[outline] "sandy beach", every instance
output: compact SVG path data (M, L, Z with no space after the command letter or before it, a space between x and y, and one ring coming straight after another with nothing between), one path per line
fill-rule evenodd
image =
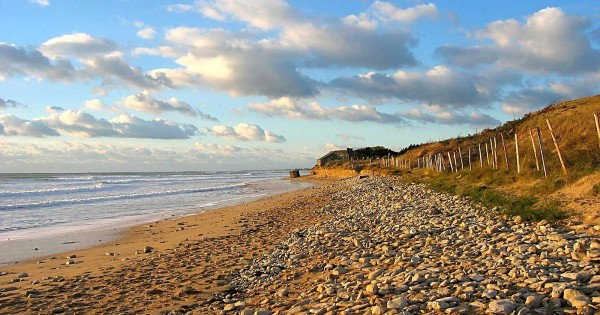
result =
M49 256L54 254L78 250L104 244L108 244L115 241L121 237L127 229L145 223L168 220L209 210L249 202L266 197L293 191L311 186L316 184L303 181L292 181L284 179L257 180L246 185L253 193L241 196L227 196L220 200L216 200L202 205L191 212L179 210L163 211L155 214L119 217L108 220L103 220L101 224L93 221L77 224L73 223L67 226L59 226L37 229L33 233L27 229L19 231L23 233L11 233L13 238L9 240L0 239L0 266L39 257Z
M423 185L403 184L390 177L373 176L365 179L354 178L329 182L299 191L270 197L241 205L216 209L196 215L133 227L117 242L0 268L0 314L13 314L273 314L596 314L600 308L600 240L590 232L598 226L587 226L577 230L547 222L528 222L519 217L506 217L460 197L434 192Z
M301 191L282 194L243 204L210 210L194 215L159 221L129 229L116 242L40 258L0 267L0 314L17 314L61 312L86 314L93 313L157 314L164 310L170 310L194 305L195 309L212 298L214 293L220 292L227 288L226 276L275 244L280 236L290 233L294 229L312 224L324 218L313 212L328 199L323 191L313 187ZM29 290L39 290L39 297L28 297Z

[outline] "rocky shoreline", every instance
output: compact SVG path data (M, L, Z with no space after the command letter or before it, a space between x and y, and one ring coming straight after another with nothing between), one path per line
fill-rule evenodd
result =
M229 215L231 221L222 221L226 213L215 212L213 223L204 214L174 222L158 231L156 227L141 228L138 232L150 247L140 246L141 242L133 242L131 248L141 248L135 253L128 249L126 254L117 247L106 254L106 266L77 270L66 276L60 273L78 267L81 256L73 257L74 265L63 264L44 270L45 277L18 273L18 266L0 276L0 313L132 314L145 313L168 314L551 314L598 314L600 310L600 239L596 236L546 222L527 222L519 217L505 217L463 198L433 191L422 185L405 185L390 176L347 179L289 195L234 208ZM214 236L205 234L208 226L227 231Z
M386 314L414 314L435 313L458 314L598 314L600 306L600 239L542 222L532 223L523 221L521 217L503 218L482 206L472 204L463 198L435 192L422 185L404 185L384 176L367 179L354 179L342 183L345 187L331 197L333 202L320 210L331 215L331 219L308 228L297 230L273 250L240 271L230 285L237 293L224 302L223 311L237 310L241 314Z

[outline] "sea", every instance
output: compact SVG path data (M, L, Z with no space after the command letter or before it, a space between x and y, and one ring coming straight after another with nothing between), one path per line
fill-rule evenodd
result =
M96 173L74 174L0 174L0 249L18 251L14 244L21 244L25 241L43 244L43 240L63 235L81 235L96 230L108 229L115 230L156 220L195 213L222 205L234 204L262 197L273 193L295 190L307 185L282 179L288 176L287 171L272 170L268 171L195 172L149 173ZM15 260L15 257L7 257L12 253L0 252L0 264ZM37 254L46 254L61 248L52 248ZM77 244L80 237L73 237ZM63 236L58 240L66 240Z

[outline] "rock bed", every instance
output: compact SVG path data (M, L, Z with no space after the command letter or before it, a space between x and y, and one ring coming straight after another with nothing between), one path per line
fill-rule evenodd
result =
M405 185L385 176L365 179L353 179L339 183L344 187L332 195L333 202L319 210L333 217L310 228L298 229L272 250L233 275L230 294L220 301L223 312L234 314L422 314L426 313L471 314L487 313L502 314L600 314L600 240L590 235L579 233L544 222L525 222L519 217L503 217L486 208L459 197L435 192L422 185Z

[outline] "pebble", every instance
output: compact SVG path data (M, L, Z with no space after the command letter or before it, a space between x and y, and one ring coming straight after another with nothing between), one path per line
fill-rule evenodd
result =
M581 292L577 290L573 289L565 289L563 295L564 293L564 299L568 301L573 307L580 308L584 307L591 303L591 299Z
M387 306L388 309L402 309L408 306L408 303L406 299L402 298L396 298L388 301L386 306Z
M285 287L285 275L310 273L315 280L314 286L299 288L295 297L278 293L274 310L284 314L291 310L299 314L412 314L434 312L455 314L487 312L497 314L544 314L543 307L557 309L566 306L566 300L574 307L581 308L594 303L591 297L600 296L600 277L600 266L594 252L600 249L597 237L575 233L566 228L545 221L531 222L519 217L501 217L496 209L489 209L460 197L436 192L420 184L405 185L389 177L370 177L361 180L355 179L339 182L340 189L331 195L332 202L318 211L331 215L331 219L308 228L300 229L287 236L271 251L253 260L233 277L230 286L240 293L240 297L261 295L273 283ZM271 272L274 267L281 269L281 273Z
M491 313L496 314L508 314L512 313L512 311L516 309L517 305L517 304L512 301L508 299L503 299L501 300L497 300L490 302L489 306L488 306Z
M390 177L370 177L361 180L351 179L337 182L328 188L330 201L314 211L327 219L308 227L296 228L289 234L276 235L277 239L264 251L243 260L231 274L214 274L215 284L225 289L203 304L209 311L196 310L192 303L164 314L206 313L251 314L353 315L364 314L547 314L551 310L558 314L585 314L600 309L600 242L597 236L585 234L589 229L574 230L549 222L530 222L522 218L498 215L498 209L490 209L461 197L436 192L421 184L403 184ZM149 271L143 277L144 287L158 285L160 289L145 297L149 300L194 300L193 293L172 284L180 285L180 275L166 279L157 272L168 274L162 262L176 249L180 260L172 263L186 269L195 269L195 260L187 258L190 242L184 240L171 252L169 248L155 255L139 256L124 263ZM46 277L42 282L44 292L29 291L28 297L44 297L26 303L45 301L56 290L74 290L68 295L79 298L86 281L81 278ZM214 253L190 252L190 257L207 261L220 259ZM113 287L102 284L95 288L100 295L110 293ZM136 253L154 253L154 248L147 246ZM48 284L43 281L66 282L62 284ZM49 306L44 312L55 310Z

